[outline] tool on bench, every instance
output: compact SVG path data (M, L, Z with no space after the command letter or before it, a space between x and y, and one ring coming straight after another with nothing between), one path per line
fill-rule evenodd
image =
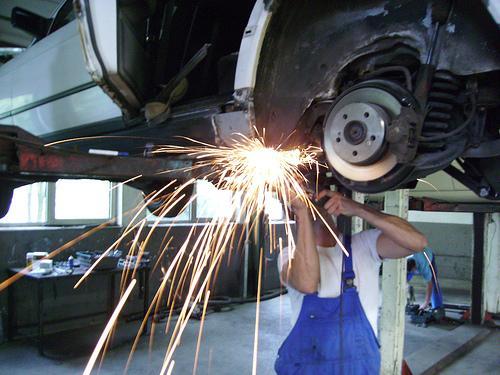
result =
M109 253L105 256L101 258L103 251L77 251L76 254L77 258L83 266L88 267L92 266L95 262L99 260L99 262L95 270L103 270L112 269L116 268L119 260L122 254L122 253L119 249Z

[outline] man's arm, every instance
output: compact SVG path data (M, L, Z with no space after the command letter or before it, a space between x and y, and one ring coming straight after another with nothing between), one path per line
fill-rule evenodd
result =
M285 263L281 271L281 280L300 292L307 294L314 293L318 290L318 286L320 279L320 274L319 257L317 251L312 222L312 218L304 204L304 207L294 207L294 211L296 215L297 229L297 237L296 248L294 254L294 258Z
M383 232L377 240L377 250L380 257L385 258L402 258L416 252L421 252L427 244L426 237L405 220L395 216L383 213L345 197L340 193L327 190L323 190L318 196L318 200L328 195L329 199L325 204L325 208L329 213L337 216L342 214L348 216L358 216Z

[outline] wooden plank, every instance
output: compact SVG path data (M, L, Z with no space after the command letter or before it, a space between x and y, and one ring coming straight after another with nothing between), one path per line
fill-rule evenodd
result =
M380 320L381 366L381 374L387 375L392 374L397 375L401 374L403 356L404 340L405 318L406 290L406 261L404 258L396 260L386 260L383 264L382 289L382 308ZM407 189L385 193L384 212L407 219L408 215L408 205L409 193Z
M486 216L485 231L485 253L484 272L483 305L483 314L486 312L496 314L500 313L500 228L500 213L495 213Z

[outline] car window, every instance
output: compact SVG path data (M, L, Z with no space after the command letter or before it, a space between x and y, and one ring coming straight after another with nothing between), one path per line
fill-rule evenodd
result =
M75 14L72 0L67 0L59 9L55 17L48 34L50 34L64 26L75 19Z

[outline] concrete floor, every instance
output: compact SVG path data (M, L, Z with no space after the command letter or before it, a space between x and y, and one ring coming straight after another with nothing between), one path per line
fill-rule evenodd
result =
M459 359L441 372L442 375L473 374L500 374L500 331L496 330L484 341L465 356Z
M251 374L254 336L255 312L255 303L235 306L232 311L211 314L207 316L201 347L197 374ZM51 336L47 344L47 354L52 358L40 357L33 342L29 341L18 341L0 346L0 374L18 375L45 374L75 374L82 373L88 357L99 334L99 329L88 329ZM278 348L291 327L289 320L290 311L287 297L283 296L262 303L257 364L258 374L273 374L273 365ZM499 332L496 331L465 357L447 368L443 373L456 375L461 374L489 374L498 373L500 368L498 357ZM168 339L164 332L165 322L157 326L154 343L149 353L147 337L142 338L128 373L141 375L158 374L161 367ZM100 374L119 374L123 373L134 333L137 329L137 323L123 323L119 327L112 346L101 366ZM431 326L423 329L407 323L405 349L405 358L413 355L419 361L418 353L424 347L451 337L453 330ZM195 348L200 322L192 321L186 328L182 342L175 354L175 366L173 374L192 374ZM422 353L421 361L428 361L426 354Z

